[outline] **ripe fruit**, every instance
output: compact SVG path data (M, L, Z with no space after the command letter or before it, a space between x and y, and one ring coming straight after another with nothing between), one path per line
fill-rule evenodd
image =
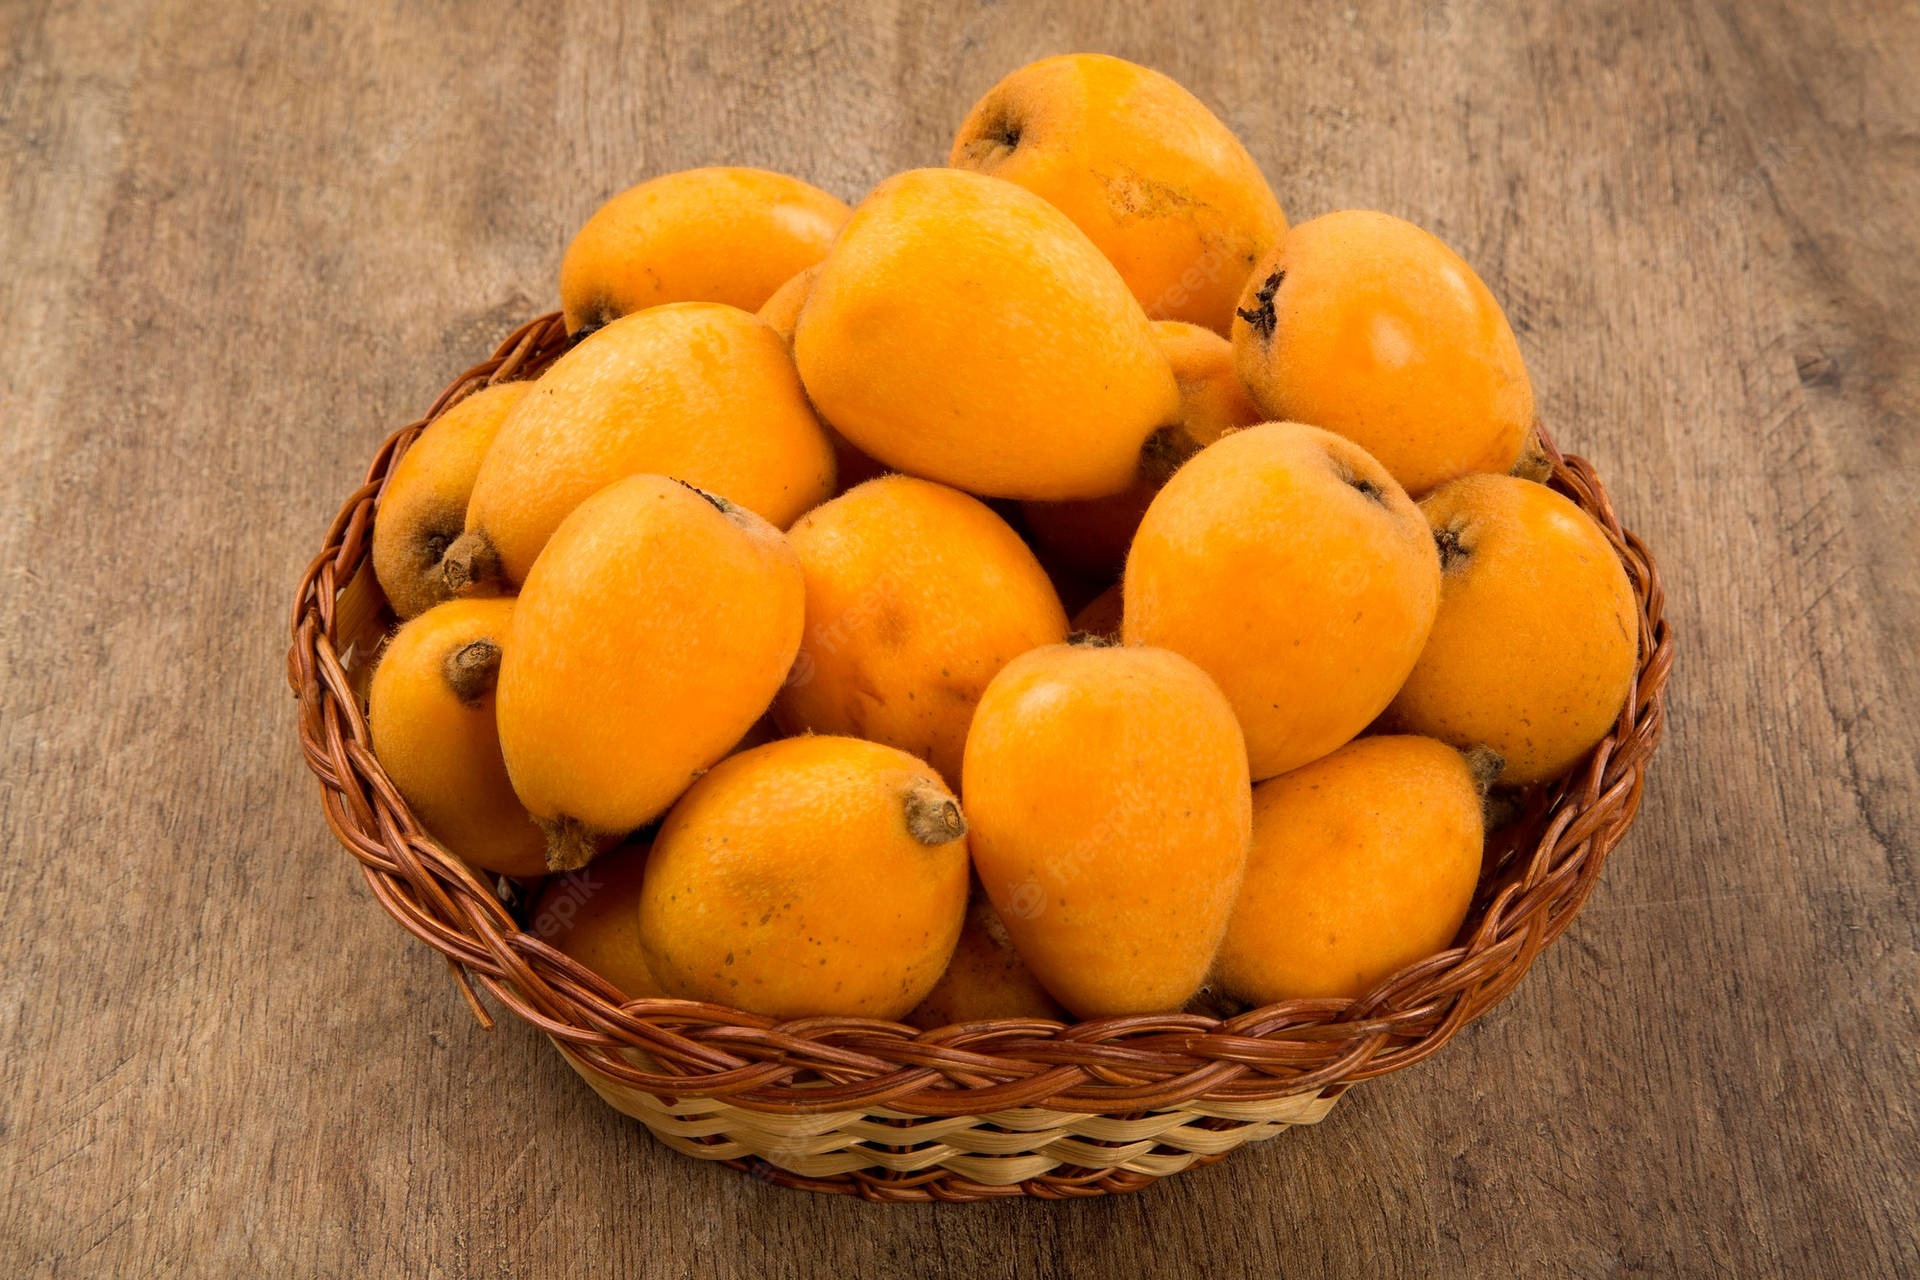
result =
M1404 220L1369 210L1327 214L1292 228L1271 251L1248 281L1232 331L1239 372L1256 401L1271 418L1312 423L1353 439L1372 454L1414 496L1463 473L1511 471L1534 420L1533 396L1521 353L1501 308L1472 269L1438 238Z
M791 347L800 313L811 291L813 281L818 274L819 265L815 264L785 282L758 312L758 317L771 326ZM839 493L885 472L885 468L852 445L836 430L826 428L834 453Z
M410 619L450 597L439 562L447 548L463 531L468 501L482 459L504 419L532 383L521 381L482 387L454 405L419 433L390 473L380 497L372 538L372 559L376 575L397 616Z
M516 796L508 777L495 725L494 686L515 605L510 599L443 602L405 624L384 647L370 685L368 716L374 753L422 826L452 853L476 868L514 876L535 876L545 873L544 837Z
M1225 334L1241 287L1257 260L1286 228L1285 215L1253 159L1232 132L1196 97L1165 75L1117 58L1090 53L1049 57L1012 72L973 107L955 140L948 163L1009 179L1047 199L1071 218L1112 261L1150 317L1191 321Z
M688 303L655 308L623 318L598 331L554 364L506 419L478 472L467 514L466 532L449 550L444 564L449 586L461 595L521 583L553 530L582 500L612 481L641 472L667 475L724 497L783 527L834 491L833 451L807 401L785 346L769 327L741 310L720 304Z
M612 850L581 870L548 878L532 910L530 932L607 980L631 1000L662 995L650 969L639 941L638 905L649 848L643 841Z
M925 1030L987 1019L1026 1018L1066 1021L1071 1019L1020 958L990 900L982 893L976 893L970 902L957 945L945 971L930 992L904 1020Z
M1542 485L1507 476L1472 476L1446 484L1420 504L1440 547L1442 574L1439 610L1425 648L1388 713L1392 724L1464 747L1485 745L1505 758L1504 783L1529 784L1557 778L1572 768L1614 725L1633 682L1638 650L1638 609L1630 583L1615 551L1597 525L1571 501Z
M802 625L804 589L797 561L779 532L751 512L661 476L640 474L612 484L584 502L561 524L524 583L500 675L497 713L502 747L515 789L549 834L548 866L563 871L584 864L599 846L654 819L749 730L769 704L793 661Z
M1263 421L1263 415L1239 377L1232 344L1210 329L1185 322L1162 320L1153 325L1156 338L1169 361L1180 392L1180 423L1195 445L1205 447L1230 431Z
M700 301L724 303L750 312L760 307L782 283L823 257L849 211L842 201L798 179L765 170L740 167L710 167L662 175L612 197L589 220L567 248L561 271L560 290L568 332L596 328L624 315L666 303Z
M1124 638L1128 644L1162 645L1190 658L1214 678L1239 715L1255 779L1285 772L1326 754L1355 736L1386 707L1421 653L1440 594L1438 560L1419 510L1378 463L1354 443L1311 426L1274 422L1231 434L1197 455L1171 479L1147 511L1128 556L1124 584Z
M1305 997L1358 997L1391 974L1446 947L1457 933L1469 906L1482 860L1481 790L1461 752L1427 737L1382 736L1358 739L1321 760L1258 785L1253 792L1253 839L1245 879L1216 964L1216 977L1230 995L1255 1006Z
M1195 451L1218 440L1226 432L1258 423L1262 416L1248 396L1235 369L1232 346L1212 330L1176 321L1158 321L1152 327L1170 365L1180 392L1179 432L1157 436L1133 483L1119 494L1073 502L1023 504L1026 521L1037 542L1061 565L1093 576L1109 576L1120 571L1133 535L1150 502L1169 475Z
M776 703L776 715L787 730L845 734L882 742L918 755L956 783L973 708L989 681L1009 660L1029 649L1065 639L1068 620L1045 573L1018 535L980 501L942 485L897 474L870 481L802 516L788 536L806 577L808 622L794 676Z
M1193 995L1208 971L1239 885L1249 838L1250 798L1245 746L1231 708L1203 671L1174 653L1155 648L1058 645L1033 650L1008 664L982 697L967 744L964 777L975 866L1020 955L1053 996L1080 1017L1096 1017L1177 1009Z
M892 748L851 738L810 736L785 739L727 759L700 780L671 812L656 838L639 906L640 935L652 969L668 993L780 1017L843 1015L896 1019L920 1002L944 970L960 932L968 889L967 827L955 798L924 763Z
M1013 184L956 169L921 169L885 181L857 207L823 265L799 320L794 351L806 388L821 415L860 449L889 467L988 496L1045 499L1088 497L1119 491L1131 481L1148 435L1176 420L1178 391L1148 321L1113 268L1059 210Z
M758 318L769 325L791 346L800 313L805 304L820 266L816 263L800 271L783 283L757 311Z

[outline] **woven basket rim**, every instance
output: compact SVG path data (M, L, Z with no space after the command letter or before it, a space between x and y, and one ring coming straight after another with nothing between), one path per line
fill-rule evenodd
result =
M1202 1103L1263 1101L1312 1091L1326 1094L1423 1060L1508 994L1544 948L1569 926L1638 809L1649 760L1662 735L1673 642L1659 569L1641 539L1623 528L1591 463L1562 453L1541 432L1555 487L1594 517L1628 572L1639 608L1640 655L1632 690L1612 731L1568 777L1533 792L1521 818L1490 837L1480 892L1456 945L1398 972L1358 1000L1294 1000L1219 1019L1187 1013L1108 1018L1076 1023L1000 1019L924 1031L902 1024L843 1016L783 1021L718 1005L662 998L627 1002L604 980L518 926L494 889L425 833L376 761L352 674L384 631L384 604L370 567L373 514L392 468L421 429L473 389L535 375L570 345L555 312L518 326L491 356L449 383L422 417L386 438L360 486L347 496L301 579L291 612L287 678L299 702L298 737L333 834L359 862L374 897L403 928L442 954L478 1020L494 1025L476 987L605 1076L662 1098L713 1097L748 1110L788 1115L879 1109L920 1116L966 1116L1025 1107L1122 1115Z

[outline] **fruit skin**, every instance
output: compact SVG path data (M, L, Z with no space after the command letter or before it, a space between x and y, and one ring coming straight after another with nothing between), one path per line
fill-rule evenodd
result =
M1033 650L1008 664L983 695L967 744L964 781L975 867L1019 954L1055 998L1081 1018L1175 1010L1192 997L1207 973L1240 884L1250 833L1250 792L1244 741L1231 709L1211 680L1194 664L1162 648L1061 645Z
M727 759L702 778L672 810L655 840L639 905L640 936L650 965L667 993L785 1018L836 1015L897 1019L918 1004L941 976L960 933L969 885L966 828L958 803L926 764L892 748L847 737L808 736L781 740Z
M661 175L611 197L585 224L568 247L561 267L560 290L567 331L595 328L621 316L662 304L692 301L720 302L751 312L761 307L782 283L823 257L850 211L844 201L788 175L746 167L708 167Z
M391 471L380 496L372 539L372 558L376 575L397 616L404 621L450 598L439 563L445 550L463 531L469 497L482 460L505 417L532 384L522 381L483 387L458 402L420 432Z
M1359 997L1389 975L1448 946L1467 913L1481 866L1484 837L1480 790L1462 753L1430 738L1411 736L1364 737L1301 769L1261 782L1253 791L1253 839L1245 879L1216 963L1216 978L1231 996L1256 1006L1303 997Z
M807 401L785 345L767 325L735 307L685 302L625 316L596 332L548 369L502 425L475 478L464 534L445 558L449 583L460 595L522 582L553 530L582 500L614 480L637 473L666 474L742 505L782 528L834 491L832 446Z
M1211 330L1178 321L1156 321L1152 327L1175 376L1180 395L1179 425L1183 436L1169 442L1167 455L1147 460L1130 486L1116 495L1073 502L1023 504L1023 513L1029 530L1054 561L1078 572L1105 577L1120 572L1132 537L1154 495L1187 456L1231 431L1259 423L1263 416L1239 380L1230 343Z
M1473 270L1439 239L1411 223L1374 211L1343 211L1298 224L1271 250L1248 281L1231 331L1238 369L1254 399L1270 418L1312 423L1346 436L1369 450L1415 497L1462 473L1511 471L1535 419L1532 389L1517 342L1500 306Z
M613 984L629 999L645 999L663 994L649 967L639 939L638 903L650 846L645 841L616 848L581 870L547 878L532 910L530 932Z
M383 648L370 685L368 715L374 753L422 826L454 855L483 870L521 877L544 875L546 839L512 789L496 729L494 682L504 648L508 646L514 602L508 598L442 602L403 625Z
M929 1029L988 1019L1019 1018L1071 1021L1070 1015L1054 1000L1016 952L1004 926L984 892L976 892L969 903L966 918L950 962L932 990L904 1019L913 1026Z
M639 475L614 483L581 504L561 525L534 566L519 597L499 681L497 712L502 748L516 792L550 833L549 867L569 870L591 858L594 845L652 821L748 732L778 691L797 650L803 617L804 586L796 557L779 532L754 514L662 476Z
M1178 390L1147 319L1110 263L1056 208L1012 183L953 169L920 169L890 177L857 206L814 283L796 331L794 351L804 384L820 414L858 448L888 467L986 496L1041 499L1091 497L1122 490L1133 478L1146 437L1177 418Z
M798 272L782 284L757 310L757 316L775 330L791 346L798 320L819 270L819 264L815 263Z
M1229 435L1187 462L1154 499L1134 540L1123 580L1125 642L1169 647L1193 660L1216 680L1241 719L1254 779L1274 776L1327 754L1357 734L1385 708L1414 665L1431 626L1439 594L1438 556L1419 510L1378 463L1350 441L1311 426L1268 423Z
M1633 683L1638 653L1638 607L1626 571L1600 528L1576 504L1540 484L1508 476L1470 476L1440 487L1420 505L1443 549L1439 611L1425 648L1388 712L1388 723L1466 748L1484 744L1505 758L1500 782L1525 785L1557 778L1572 769L1614 725Z
M1194 95L1162 73L1107 55L1071 54L1042 59L1010 73L973 107L955 139L948 163L1009 179L1047 199L1073 220L1112 261L1150 317L1198 323L1225 335L1242 285L1254 265L1286 228L1285 214L1253 159L1232 132Z
M1229 432L1264 421L1264 416L1240 379L1232 344L1211 329L1181 321L1159 320L1152 325L1156 338L1167 357L1180 393L1180 423L1194 443L1204 448Z
M788 535L806 579L808 621L794 675L776 702L776 717L786 731L844 734L881 742L916 754L956 784L973 709L992 677L1018 653L1066 639L1068 620L1043 569L1015 532L983 503L952 488L911 477L892 475L870 481L802 516Z
M819 265L815 264L791 278L757 312L758 317L774 328L791 348L799 317L819 271ZM838 432L829 427L827 433L834 451L838 486L837 492L842 492L886 472L883 466L855 447Z

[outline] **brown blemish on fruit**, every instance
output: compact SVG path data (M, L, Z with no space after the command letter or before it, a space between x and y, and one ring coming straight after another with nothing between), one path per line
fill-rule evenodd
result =
M1483 744L1468 749L1463 753L1475 784L1484 799L1505 768L1505 758L1497 751Z
M583 310L583 320L580 326L568 336L570 343L575 347L596 332L619 317L620 313L609 299L603 296L597 299Z
M1263 342L1270 341L1277 327L1277 321L1274 299L1285 278L1285 270L1272 272L1255 293L1256 306L1252 309L1236 309L1236 315L1247 323Z
M469 707L478 707L482 701L495 688L502 652L494 641L481 637L449 652L443 663L443 673L449 687L462 704Z
M997 913L990 908L977 913L976 918L982 931L996 950L1009 953L1014 951L1013 944L1003 922Z
M731 516L735 515L739 509L735 504L720 496L684 481L674 478L677 483L697 494L704 499L717 510L726 515Z
M1536 419L1523 442L1520 455L1510 472L1515 477L1545 484L1552 476L1552 463L1540 434L1540 422Z
M967 143L963 150L963 157L968 165L977 166L983 170L990 170L1006 159L1021 144L1023 128L1010 111L1003 108L986 121L979 135Z
M1442 572L1447 573L1464 566L1471 551L1463 539L1461 528L1455 525L1443 528L1434 528L1433 534Z
M441 566L447 551L464 529L465 506L441 501L434 503L420 512L408 534L411 551L411 581L394 584L395 589L408 595L406 616L413 616L449 598Z
M874 621L876 641L884 648L898 650L906 647L911 630L911 622L897 601L889 598L883 601Z
M1141 480L1155 486L1163 485L1184 463L1200 451L1201 446L1187 431L1183 425L1177 423L1161 427L1152 432L1143 443L1138 464L1138 475Z
M908 790L903 801L907 830L918 842L931 848L945 845L964 836L968 829L958 803L942 789L927 782L919 782Z
M1184 189L1143 174L1131 168L1126 168L1116 173L1094 173L1095 178L1102 184L1110 207L1116 213L1131 218L1165 218L1174 216L1180 211L1195 208L1199 203Z
M1386 505L1385 490L1371 479L1358 473L1347 459L1330 453L1329 458L1337 475L1341 481L1365 497L1382 505Z
M556 819L535 819L549 840L546 857L549 872L561 872L576 870L588 864L598 853L598 843L593 832L575 818L564 816Z
M501 561L497 550L489 537L483 531L473 530L462 534L449 545L441 562L441 570L448 592L455 597L494 594L499 590L502 579Z

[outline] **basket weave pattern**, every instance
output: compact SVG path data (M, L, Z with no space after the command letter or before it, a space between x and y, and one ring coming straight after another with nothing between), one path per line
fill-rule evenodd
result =
M299 702L298 736L333 833L356 859L375 898L400 925L443 955L478 1019L493 1025L476 987L548 1035L595 1090L680 1152L726 1161L777 1183L884 1200L967 1200L1009 1195L1076 1196L1126 1191L1325 1115L1348 1085L1420 1062L1504 996L1583 905L1639 806L1647 763L1661 735L1672 644L1659 573L1641 540L1622 528L1591 464L1548 447L1554 486L1593 516L1621 557L1640 607L1641 653L1634 686L1614 730L1571 775L1532 794L1520 818L1490 836L1481 886L1456 946L1395 974L1359 1000L1296 1000L1221 1019L1189 1014L1131 1016L1070 1025L1028 1020L981 1022L927 1032L862 1018L827 1017L785 1022L716 1005L656 998L624 1004L606 982L521 928L497 892L423 832L371 753L363 700L370 659L391 620L370 567L372 516L393 465L425 424L478 386L534 376L569 345L557 314L524 325L439 396L424 418L392 434L334 520L293 601L288 677Z

